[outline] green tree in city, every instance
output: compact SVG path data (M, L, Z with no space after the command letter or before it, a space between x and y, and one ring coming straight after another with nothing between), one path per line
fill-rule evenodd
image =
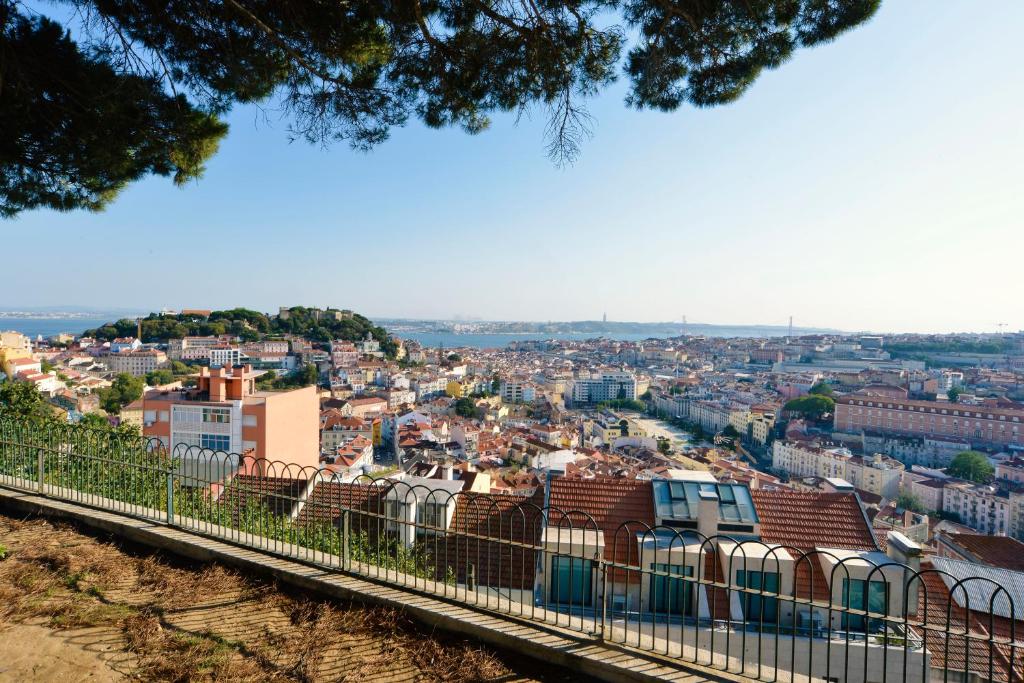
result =
M952 476L979 483L988 483L994 475L994 468L983 453L969 450L957 454L946 469L946 473Z
M257 388L261 390L287 390L318 385L320 378L320 373L315 364L309 362L299 370L286 376L279 376L270 371L256 379Z
M432 128L458 126L472 134L489 128L491 114L539 108L547 113L547 147L556 162L572 162L592 127L585 103L624 74L628 83L627 106L671 112L686 103L704 108L736 101L765 71L779 67L801 48L823 44L872 17L881 0L724 0L717 2L642 0L566 0L562 2L500 2L496 0L449 0L352 3L323 0L237 0L184 2L80 0L70 4L27 0L0 0L0 129L4 132L0 171L0 214L8 216L37 207L100 210L129 184L149 175L171 176L180 185L200 176L227 131L224 116L237 104L273 102L283 106L291 137L319 144L341 141L363 151L387 140L391 129L416 117Z
M955 403L959 403L959 398L962 392L959 387L954 386L950 388L947 392L947 397L950 402Z
M831 397L833 394L832 386L828 383L823 381L814 385L808 392L813 395L818 395Z
M126 373L120 373L114 380L111 387L100 390L99 394L101 407L109 413L116 414L125 406L141 398L145 385L144 378L136 377Z
M456 400L454 406L455 413L460 416L469 418L477 416L477 408L473 399L464 397Z
M175 380L174 373L169 369L157 369L146 374L145 379L146 384L153 386L157 386L169 384Z
M111 425L108 419L102 414L91 412L83 415L77 424L92 429L109 429Z
M927 510L920 498L910 493L903 493L898 496L896 503L897 507L906 510L917 513L925 513Z
M784 410L795 413L812 420L821 420L824 415L834 412L834 400L828 396L814 395L807 395L788 401L784 406Z
M193 373L193 369L186 364L180 361L170 361L170 369L174 377L178 377L188 375Z
M670 453L671 449L671 444L669 440L665 438L659 438L657 442L657 448L660 453L665 454Z
M51 417L53 412L34 385L27 382L5 381L0 384L0 413L22 419L45 419Z

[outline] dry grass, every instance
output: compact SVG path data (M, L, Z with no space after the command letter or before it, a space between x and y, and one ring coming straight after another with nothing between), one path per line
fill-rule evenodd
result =
M142 680L321 681L526 681L521 657L512 667L509 658L467 641L422 632L401 611L370 608L305 597L214 564L195 565L91 537L72 527L40 519L18 520L0 515L0 542L7 556L0 559L0 625L0 633L21 623L43 623L56 630L102 627L118 635L121 656L116 667L121 674ZM578 680L567 674L544 672L545 680Z

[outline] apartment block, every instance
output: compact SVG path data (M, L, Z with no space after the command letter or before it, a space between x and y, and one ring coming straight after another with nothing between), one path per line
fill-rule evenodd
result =
M197 388L174 391L150 391L143 398L143 429L146 436L154 437L170 448L197 448L234 453L250 452L255 459L279 461L305 466L317 466L319 451L319 404L315 386L280 392L255 391L255 375L249 365L230 368L201 369Z
M572 402L576 404L597 403L604 401L620 399L637 399L637 380L632 373L622 371L597 373L588 377L578 378L572 381L571 396Z
M995 535L1008 535L1010 531L1011 504L1009 494L993 486L976 484L969 482L956 481L948 483L944 488L943 501L943 510L948 513L955 513L963 524L982 534Z
M774 442L772 450L772 464L775 469L782 470L795 477L810 477L848 479L848 463L853 456L847 448L835 446L825 446L799 441L779 441Z
M137 350L125 350L105 356L101 360L111 371L119 374L125 373L135 376L142 376L167 365L168 357L164 352L154 349L139 349Z
M1024 406L1012 402L992 400L976 405L931 401L920 401L867 394L854 394L836 399L834 422L834 430L846 433L868 433L904 435L946 440L965 440L976 446L1024 446L1022 430L1024 419Z

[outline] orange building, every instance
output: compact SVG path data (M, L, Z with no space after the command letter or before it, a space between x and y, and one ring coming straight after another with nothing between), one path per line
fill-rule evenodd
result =
M319 460L319 403L315 387L269 392L255 390L255 374L249 365L230 368L202 368L197 387L173 391L150 391L143 398L143 431L146 436L157 438L167 447L195 447L230 453L247 453L259 460L274 461L316 467Z

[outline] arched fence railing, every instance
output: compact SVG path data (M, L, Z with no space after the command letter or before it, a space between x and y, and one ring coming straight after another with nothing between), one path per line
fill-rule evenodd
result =
M329 470L189 447L166 448L160 441L106 430L0 415L0 484L184 528L200 534L503 614L564 628L590 637L762 681L1024 681L1024 660L1016 628L1024 610L1016 580L1000 581L983 572L964 576L871 552L800 548L652 524L641 519L604 526L593 514L549 504L543 486L532 497L471 492L455 481L342 476Z

